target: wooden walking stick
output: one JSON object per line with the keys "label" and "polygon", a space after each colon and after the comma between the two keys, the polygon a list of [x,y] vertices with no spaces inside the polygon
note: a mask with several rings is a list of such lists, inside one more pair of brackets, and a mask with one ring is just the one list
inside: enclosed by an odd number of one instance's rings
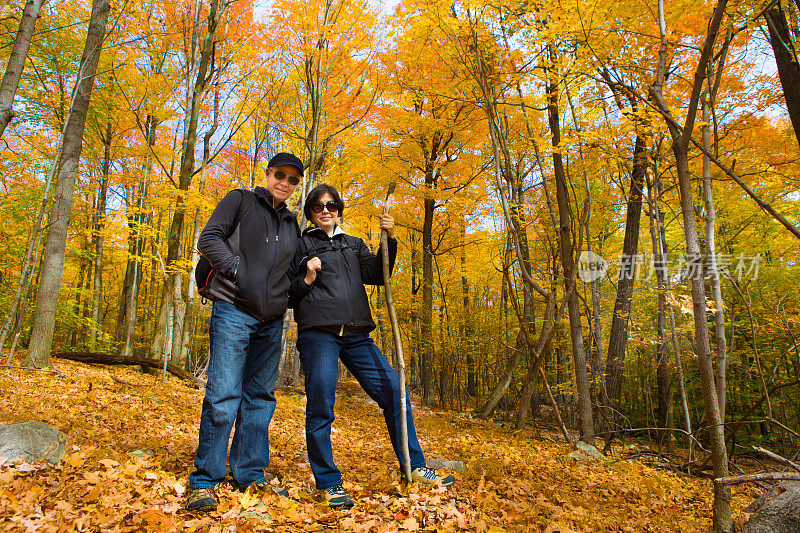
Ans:
{"label": "wooden walking stick", "polygon": [[[382,252],[382,264],[386,303],[393,334],[398,363],[398,379],[402,421],[401,428],[401,434],[404,476],[407,482],[411,482],[411,473],[410,456],[408,440],[408,432],[406,398],[405,363],[401,337],[391,291],[391,274],[388,244],[388,231],[382,228],[381,233],[380,244]],[[388,216],[389,208],[389,200],[395,189],[395,182],[391,182],[388,189],[384,205],[383,214]]]}

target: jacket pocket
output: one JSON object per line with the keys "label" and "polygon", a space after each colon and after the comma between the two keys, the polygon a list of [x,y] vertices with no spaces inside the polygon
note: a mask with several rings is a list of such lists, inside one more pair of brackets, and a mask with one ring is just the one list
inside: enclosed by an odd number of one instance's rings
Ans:
{"label": "jacket pocket", "polygon": [[228,277],[222,275],[215,271],[213,271],[210,279],[207,285],[207,291],[212,298],[219,299],[233,304],[238,293],[236,283]]}

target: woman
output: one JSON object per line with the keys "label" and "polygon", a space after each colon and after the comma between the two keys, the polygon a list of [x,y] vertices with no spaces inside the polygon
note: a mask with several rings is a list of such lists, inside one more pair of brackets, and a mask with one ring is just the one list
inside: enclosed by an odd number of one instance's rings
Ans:
{"label": "woman", "polygon": [[[402,470],[401,415],[397,375],[370,337],[369,332],[375,328],[364,284],[383,285],[381,255],[372,254],[362,239],[346,235],[337,224],[345,206],[335,188],[321,183],[309,193],[304,208],[305,216],[314,226],[304,231],[291,272],[295,319],[298,325],[297,346],[304,372],[307,401],[306,412],[306,437],[309,460],[316,484],[331,508],[353,506],[353,500],[342,485],[342,476],[333,459],[331,437],[339,358],[365,391],[382,409],[391,441]],[[442,477],[427,467],[415,432],[410,404],[407,400],[407,419],[412,481],[449,486],[456,480],[451,476]],[[380,218],[380,228],[388,231],[390,261],[393,266],[398,244],[394,237],[394,219],[383,214]]]}

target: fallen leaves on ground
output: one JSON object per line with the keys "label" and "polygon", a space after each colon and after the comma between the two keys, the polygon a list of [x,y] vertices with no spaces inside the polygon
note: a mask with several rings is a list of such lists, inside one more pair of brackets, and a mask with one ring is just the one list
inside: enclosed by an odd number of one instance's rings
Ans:
{"label": "fallen leaves on ground", "polygon": [[[709,481],[657,470],[635,461],[583,462],[570,458],[568,446],[536,439],[528,432],[512,432],[492,423],[416,407],[416,427],[425,456],[463,461],[467,466],[450,489],[411,486],[406,492],[400,488],[398,469],[379,408],[354,385],[346,382],[337,399],[333,439],[335,457],[357,505],[348,510],[331,510],[318,499],[308,463],[304,461],[305,443],[303,429],[305,396],[289,390],[278,393],[278,407],[270,427],[270,472],[280,476],[291,497],[235,492],[227,484],[218,486],[219,508],[210,515],[192,515],[182,508],[197,439],[197,430],[203,393],[171,378],[163,385],[158,378],[123,367],[90,366],[66,361],[55,361],[57,374],[0,368],[0,423],[43,420],[72,438],[61,465],[26,465],[18,461],[0,464],[0,527],[4,531],[217,532],[283,531],[288,532],[341,531],[384,533],[399,531],[539,531],[548,533],[582,531],[630,532],[707,531],[710,527],[712,493]],[[734,490],[734,515],[748,503],[753,494],[744,488]]]}

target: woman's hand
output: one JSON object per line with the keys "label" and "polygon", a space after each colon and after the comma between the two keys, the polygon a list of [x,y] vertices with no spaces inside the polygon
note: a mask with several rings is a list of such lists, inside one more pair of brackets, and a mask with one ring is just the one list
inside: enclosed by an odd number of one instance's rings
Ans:
{"label": "woman's hand", "polygon": [[319,272],[322,267],[321,260],[316,256],[310,259],[309,259],[306,265],[307,271],[304,280],[307,285],[312,285],[316,279],[318,270]]}
{"label": "woman's hand", "polygon": [[389,236],[393,238],[395,237],[394,226],[394,218],[387,214],[381,214],[377,216],[379,216],[380,222],[379,226],[381,230],[387,230]]}

